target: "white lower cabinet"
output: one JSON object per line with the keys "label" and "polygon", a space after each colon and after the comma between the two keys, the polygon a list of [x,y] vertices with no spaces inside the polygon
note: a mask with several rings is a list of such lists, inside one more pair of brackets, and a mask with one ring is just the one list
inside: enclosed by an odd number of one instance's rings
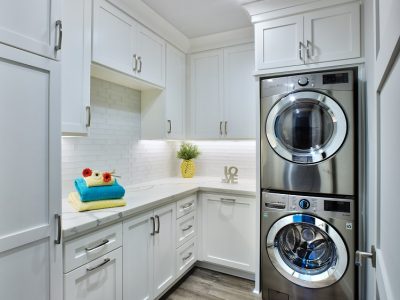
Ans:
{"label": "white lower cabinet", "polygon": [[122,300],[122,248],[120,247],[99,258],[92,261],[64,275],[64,300]]}
{"label": "white lower cabinet", "polygon": [[202,257],[204,261],[253,273],[255,271],[256,237],[256,211],[254,198],[229,195],[203,193],[200,200],[202,219],[201,231],[202,233]]}
{"label": "white lower cabinet", "polygon": [[123,272],[124,276],[124,299],[136,300],[153,299],[166,290],[174,281],[176,277],[175,263],[176,245],[175,239],[176,223],[176,204],[172,203],[149,212],[137,217],[124,221],[123,231],[124,249],[124,268]]}

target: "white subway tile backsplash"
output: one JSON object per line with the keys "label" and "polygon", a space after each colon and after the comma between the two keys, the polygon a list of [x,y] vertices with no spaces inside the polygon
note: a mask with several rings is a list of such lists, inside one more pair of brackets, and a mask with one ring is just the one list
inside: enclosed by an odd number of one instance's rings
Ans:
{"label": "white subway tile backsplash", "polygon": [[[126,184],[138,183],[171,176],[179,176],[179,162],[176,158],[176,152],[179,147],[180,143],[175,141],[140,141],[140,114],[141,106],[140,99],[141,95],[139,91],[131,89],[98,79],[92,78],[91,83],[91,96],[92,124],[88,137],[62,137],[62,174],[63,198],[74,189],[73,184],[74,179],[80,175],[83,168],[88,167],[101,170],[116,170],[118,174],[122,176],[121,183]],[[223,176],[223,169],[224,165],[239,167],[239,178],[255,179],[256,172],[255,167],[255,141],[192,141],[200,147],[201,155],[196,161],[196,175],[201,176]]]}

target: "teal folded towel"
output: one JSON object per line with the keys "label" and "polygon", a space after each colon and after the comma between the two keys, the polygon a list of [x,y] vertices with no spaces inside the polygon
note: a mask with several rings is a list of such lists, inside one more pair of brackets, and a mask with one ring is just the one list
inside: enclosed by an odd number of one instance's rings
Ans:
{"label": "teal folded towel", "polygon": [[119,199],[123,197],[125,193],[125,189],[120,185],[118,183],[116,179],[114,185],[104,186],[87,187],[85,180],[83,178],[79,178],[75,180],[75,187],[80,196],[82,201],[84,202],[100,200]]}

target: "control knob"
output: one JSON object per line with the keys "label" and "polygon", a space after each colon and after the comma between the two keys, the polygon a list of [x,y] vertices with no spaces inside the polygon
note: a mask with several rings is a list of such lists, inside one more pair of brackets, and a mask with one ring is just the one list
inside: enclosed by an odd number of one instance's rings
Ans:
{"label": "control knob", "polygon": [[306,199],[301,199],[299,202],[299,204],[300,208],[305,209],[311,208],[310,207],[310,201]]}
{"label": "control knob", "polygon": [[298,79],[298,83],[300,86],[304,86],[308,85],[309,81],[310,80],[306,77],[301,77]]}

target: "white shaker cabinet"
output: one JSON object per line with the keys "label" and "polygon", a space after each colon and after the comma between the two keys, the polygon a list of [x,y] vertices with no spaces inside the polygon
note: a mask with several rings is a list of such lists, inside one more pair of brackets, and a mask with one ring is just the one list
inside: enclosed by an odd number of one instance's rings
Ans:
{"label": "white shaker cabinet", "polygon": [[122,300],[122,249],[121,247],[108,253],[103,256],[64,275],[64,300]]}
{"label": "white shaker cabinet", "polygon": [[94,0],[93,17],[93,31],[92,60],[94,62],[130,76],[140,79],[160,87],[165,87],[165,41],[141,25],[124,12],[106,0]]}
{"label": "white shaker cabinet", "polygon": [[61,33],[62,29],[61,12],[61,0],[16,1],[0,0],[0,42],[21,49],[43,56],[50,58],[59,58],[60,54],[62,39]]}
{"label": "white shaker cabinet", "polygon": [[[59,62],[7,46],[0,45],[0,125],[3,129],[0,133],[2,144],[0,152],[0,164],[4,170],[0,182],[0,188],[2,192],[2,206],[0,210],[0,290],[2,299],[16,299],[20,300],[37,299],[57,300],[62,298],[62,261],[61,232],[60,221],[57,216],[61,215],[61,171],[60,167],[61,155],[60,124],[60,69]],[[7,14],[10,18],[13,10],[9,7],[13,1],[2,2],[9,10],[1,8],[1,22],[5,22],[3,14]],[[29,178],[22,186],[21,178]]]}
{"label": "white shaker cabinet", "polygon": [[249,44],[239,46],[229,47],[222,49],[202,52],[191,55],[190,59],[191,63],[191,78],[190,91],[191,101],[190,105],[191,119],[191,137],[202,139],[242,139],[255,138],[255,125],[253,126],[255,118],[256,104],[254,92],[255,90],[255,81],[253,76],[254,66],[254,46]]}
{"label": "white shaker cabinet", "polygon": [[62,121],[62,133],[68,135],[78,135],[87,134],[90,126],[90,75],[91,53],[91,34],[92,4],[92,0],[63,0],[63,43],[64,45],[61,77]]}
{"label": "white shaker cabinet", "polygon": [[352,2],[354,3],[345,4],[327,8],[315,10],[292,16],[261,22],[255,24],[256,68],[259,70],[312,64],[358,58],[361,56],[360,47],[361,42],[360,37],[361,33],[360,28],[360,2]]}
{"label": "white shaker cabinet", "polygon": [[190,59],[191,77],[190,89],[191,103],[190,107],[191,113],[191,133],[192,137],[201,139],[208,138],[212,138],[216,139],[223,136],[222,104],[223,94],[223,50],[212,50],[191,55]]}
{"label": "white shaker cabinet", "polygon": [[249,272],[255,272],[256,220],[255,198],[235,196],[231,195],[215,194],[203,193],[200,200],[202,219],[201,218],[202,246],[202,258],[204,261]]}
{"label": "white shaker cabinet", "polygon": [[298,16],[291,16],[275,20],[267,21],[255,24],[256,65],[258,69],[264,69],[298,65],[304,64],[304,58],[302,53],[303,33],[303,15]]}
{"label": "white shaker cabinet", "polygon": [[183,139],[185,136],[185,114],[186,72],[186,58],[185,54],[169,44],[166,45],[166,88],[162,91],[154,90],[146,90],[142,91],[141,114],[141,139]]}
{"label": "white shaker cabinet", "polygon": [[256,139],[256,108],[255,85],[255,79],[253,75],[254,71],[254,46],[250,44],[226,48],[224,48],[224,85],[223,108],[223,114],[224,126],[223,130],[225,138],[234,139],[242,139],[247,138],[252,139]]}
{"label": "white shaker cabinet", "polygon": [[304,15],[304,41],[306,49],[306,63],[316,63],[328,61],[355,58],[360,56],[360,46],[361,42],[360,31],[360,7],[358,3],[353,3],[311,12]]}
{"label": "white shaker cabinet", "polygon": [[124,221],[124,268],[123,272],[124,276],[124,299],[139,300],[155,298],[168,288],[174,281],[176,277],[175,263],[176,249],[176,243],[175,239],[176,231],[176,204],[172,203],[161,207],[149,213]]}

